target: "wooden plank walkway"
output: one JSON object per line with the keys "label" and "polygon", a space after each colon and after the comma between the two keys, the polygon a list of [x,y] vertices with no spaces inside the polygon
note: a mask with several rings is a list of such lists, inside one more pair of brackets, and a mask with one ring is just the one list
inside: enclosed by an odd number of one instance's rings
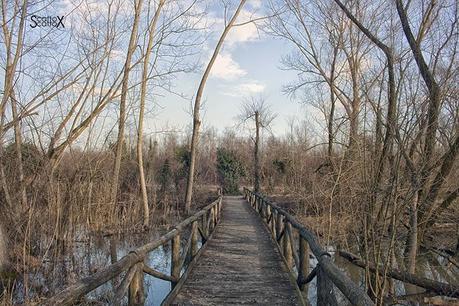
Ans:
{"label": "wooden plank walkway", "polygon": [[291,282],[288,271],[271,237],[259,216],[250,206],[243,197],[236,197],[224,196],[223,201],[222,219],[207,247],[190,273],[172,304],[173,305],[198,305],[249,304],[278,305],[301,305],[295,287]]}

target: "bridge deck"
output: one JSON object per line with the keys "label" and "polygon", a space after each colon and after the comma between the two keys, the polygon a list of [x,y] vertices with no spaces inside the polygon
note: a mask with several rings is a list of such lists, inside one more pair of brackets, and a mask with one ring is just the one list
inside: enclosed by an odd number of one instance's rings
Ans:
{"label": "bridge deck", "polygon": [[280,255],[278,250],[261,220],[256,213],[242,197],[228,197],[223,197],[223,208],[221,221],[207,247],[186,280],[174,301],[172,305],[207,305],[240,304],[289,305],[301,305],[294,287],[291,283],[287,269]]}

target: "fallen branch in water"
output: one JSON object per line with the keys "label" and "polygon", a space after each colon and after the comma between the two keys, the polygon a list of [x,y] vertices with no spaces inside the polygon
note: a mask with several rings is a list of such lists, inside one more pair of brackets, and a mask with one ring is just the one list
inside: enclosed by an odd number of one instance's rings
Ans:
{"label": "fallen branch in water", "polygon": [[[407,272],[392,269],[388,269],[386,275],[389,277],[421,287],[429,291],[437,293],[439,295],[457,298],[459,298],[459,286],[440,282],[417,276]],[[343,251],[339,251],[338,254],[353,264],[362,268],[368,267],[370,271],[375,272],[377,267],[371,263],[366,263],[356,255]],[[381,265],[378,270],[384,269]]]}

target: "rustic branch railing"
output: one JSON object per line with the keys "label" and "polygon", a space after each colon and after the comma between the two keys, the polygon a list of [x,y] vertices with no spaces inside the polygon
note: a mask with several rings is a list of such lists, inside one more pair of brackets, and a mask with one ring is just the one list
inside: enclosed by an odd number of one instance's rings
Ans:
{"label": "rustic branch railing", "polygon": [[[172,295],[177,291],[175,287],[181,283],[188,273],[192,264],[196,262],[206,245],[206,241],[210,238],[214,230],[220,219],[222,204],[222,197],[220,196],[217,200],[208,205],[198,212],[186,219],[166,234],[162,236],[157,240],[147,244],[132,251],[115,263],[87,277],[80,280],[46,301],[42,305],[71,305],[78,302],[88,293],[113,279],[122,273],[126,272],[123,279],[114,292],[114,304],[119,303],[127,293],[129,305],[143,305],[145,300],[143,284],[144,278],[144,273],[171,282],[172,286],[172,290],[162,303],[166,304],[170,300]],[[171,241],[171,275],[164,274],[146,265],[145,260],[148,253]],[[189,226],[191,226],[190,235],[181,253],[181,237]],[[188,266],[184,266],[186,260],[190,260]],[[198,244],[199,236],[201,241],[201,249]]]}
{"label": "rustic branch railing", "polygon": [[[299,223],[288,213],[261,195],[244,188],[246,198],[253,208],[258,212],[269,228],[274,239],[277,243],[286,263],[292,274],[296,276],[297,283],[300,290],[308,292],[306,285],[317,276],[317,305],[338,305],[333,288],[333,283],[353,305],[375,305],[367,294],[334,264],[329,253],[325,252],[317,240],[316,236]],[[317,266],[309,273],[309,248],[318,261]],[[298,242],[298,248],[295,242],[294,228],[297,232]]]}

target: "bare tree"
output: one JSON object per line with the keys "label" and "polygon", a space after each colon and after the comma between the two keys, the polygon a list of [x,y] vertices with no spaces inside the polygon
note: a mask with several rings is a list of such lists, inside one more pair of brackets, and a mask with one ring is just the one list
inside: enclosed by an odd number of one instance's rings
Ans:
{"label": "bare tree", "polygon": [[199,136],[199,131],[201,123],[200,116],[201,98],[209,75],[217,57],[223,45],[225,39],[230,30],[233,26],[246,1],[247,0],[241,0],[235,12],[225,27],[219,39],[208,64],[201,79],[196,95],[193,110],[193,127],[190,148],[190,164],[188,173],[188,177],[185,200],[185,209],[186,213],[190,212],[192,197],[194,180],[196,159]]}
{"label": "bare tree", "polygon": [[118,135],[116,144],[115,161],[114,163],[113,178],[111,189],[111,199],[114,208],[116,208],[116,204],[118,192],[119,178],[124,141],[124,134],[126,115],[126,101],[128,92],[129,80],[129,73],[130,75],[132,57],[137,45],[137,34],[143,2],[143,0],[137,0],[134,4],[134,17],[132,26],[132,30],[129,41],[125,64],[124,65],[121,93],[120,102],[120,112],[118,130]]}
{"label": "bare tree", "polygon": [[143,153],[143,125],[145,108],[145,104],[147,88],[147,82],[149,67],[150,55],[153,49],[156,30],[156,25],[160,16],[161,9],[164,5],[166,0],[160,0],[156,8],[155,13],[150,23],[148,34],[148,42],[145,51],[143,66],[141,83],[140,102],[137,137],[137,153],[139,172],[139,176],[144,214],[144,218],[143,222],[144,226],[148,226],[149,222],[149,207],[146,183],[144,170]]}
{"label": "bare tree", "polygon": [[262,96],[255,97],[251,97],[246,99],[242,107],[239,119],[242,124],[247,124],[250,122],[254,124],[254,134],[256,135],[251,137],[254,143],[253,156],[253,170],[254,192],[260,192],[261,179],[260,174],[261,167],[260,160],[260,145],[261,141],[260,134],[263,129],[269,130],[272,123],[276,116],[270,109]]}

